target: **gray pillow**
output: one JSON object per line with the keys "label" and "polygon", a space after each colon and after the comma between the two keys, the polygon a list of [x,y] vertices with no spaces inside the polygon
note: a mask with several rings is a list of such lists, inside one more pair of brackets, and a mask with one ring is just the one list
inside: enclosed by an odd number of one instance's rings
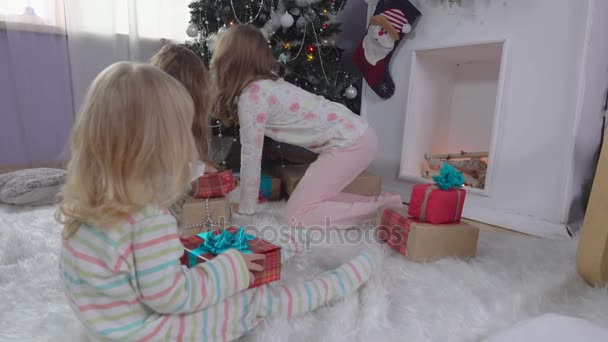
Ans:
{"label": "gray pillow", "polygon": [[2,174],[0,174],[0,202],[8,204],[25,205],[43,205],[56,203],[60,200],[59,193],[61,188],[65,182],[66,176],[66,171],[61,169],[41,168],[28,169]]}

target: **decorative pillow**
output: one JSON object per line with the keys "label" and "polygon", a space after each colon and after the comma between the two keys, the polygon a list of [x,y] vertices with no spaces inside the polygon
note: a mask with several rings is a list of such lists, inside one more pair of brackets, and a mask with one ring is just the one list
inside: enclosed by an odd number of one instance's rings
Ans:
{"label": "decorative pillow", "polygon": [[59,200],[59,192],[65,181],[66,177],[66,171],[61,169],[39,168],[28,169],[2,174],[0,174],[0,202],[8,204],[23,205],[43,205],[57,203]]}

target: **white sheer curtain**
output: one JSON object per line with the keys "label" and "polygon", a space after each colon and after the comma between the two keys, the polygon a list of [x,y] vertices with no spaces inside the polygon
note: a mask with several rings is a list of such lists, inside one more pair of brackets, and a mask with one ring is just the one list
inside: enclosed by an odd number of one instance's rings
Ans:
{"label": "white sheer curtain", "polygon": [[146,61],[163,45],[170,41],[181,43],[188,38],[185,33],[189,20],[188,0],[63,0],[65,8],[65,19],[73,84],[74,106],[78,109],[91,82],[99,72],[112,63],[119,61]]}
{"label": "white sheer curtain", "polygon": [[65,149],[74,120],[75,115],[91,82],[99,72],[112,63],[123,60],[144,61],[153,55],[166,41],[181,42],[187,39],[185,32],[189,22],[189,0],[0,0],[0,171],[32,167],[61,165],[66,160]]}

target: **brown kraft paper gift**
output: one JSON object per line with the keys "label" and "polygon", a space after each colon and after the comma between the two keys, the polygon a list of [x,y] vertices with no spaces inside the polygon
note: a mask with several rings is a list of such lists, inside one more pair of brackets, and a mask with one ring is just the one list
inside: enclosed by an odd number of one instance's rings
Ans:
{"label": "brown kraft paper gift", "polygon": [[[183,232],[183,236],[190,236],[213,229],[224,229],[229,225],[232,213],[230,200],[226,197],[218,197],[220,198],[198,199],[190,198],[186,199],[182,207],[181,220]],[[207,209],[208,202],[208,211]]]}
{"label": "brown kraft paper gift", "polygon": [[[381,192],[381,177],[374,175],[368,171],[364,171],[350,184],[343,190],[345,192],[365,196],[378,196]],[[297,185],[304,175],[309,165],[290,165],[292,166],[279,167],[277,172],[283,183],[283,190],[287,196],[292,194]]]}

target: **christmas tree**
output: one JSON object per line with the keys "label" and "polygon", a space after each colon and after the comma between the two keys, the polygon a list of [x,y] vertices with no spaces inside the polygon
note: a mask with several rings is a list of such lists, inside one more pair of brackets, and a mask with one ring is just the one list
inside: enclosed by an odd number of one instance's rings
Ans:
{"label": "christmas tree", "polygon": [[281,66],[281,75],[285,80],[306,90],[332,101],[344,104],[355,113],[359,113],[360,103],[359,93],[355,87],[356,80],[341,68],[342,49],[335,45],[336,35],[341,31],[340,24],[336,19],[337,13],[344,8],[346,0],[197,0],[190,4],[191,19],[187,34],[196,40],[188,46],[202,57],[208,66],[217,35],[231,26],[238,24],[253,24],[261,29]]}

